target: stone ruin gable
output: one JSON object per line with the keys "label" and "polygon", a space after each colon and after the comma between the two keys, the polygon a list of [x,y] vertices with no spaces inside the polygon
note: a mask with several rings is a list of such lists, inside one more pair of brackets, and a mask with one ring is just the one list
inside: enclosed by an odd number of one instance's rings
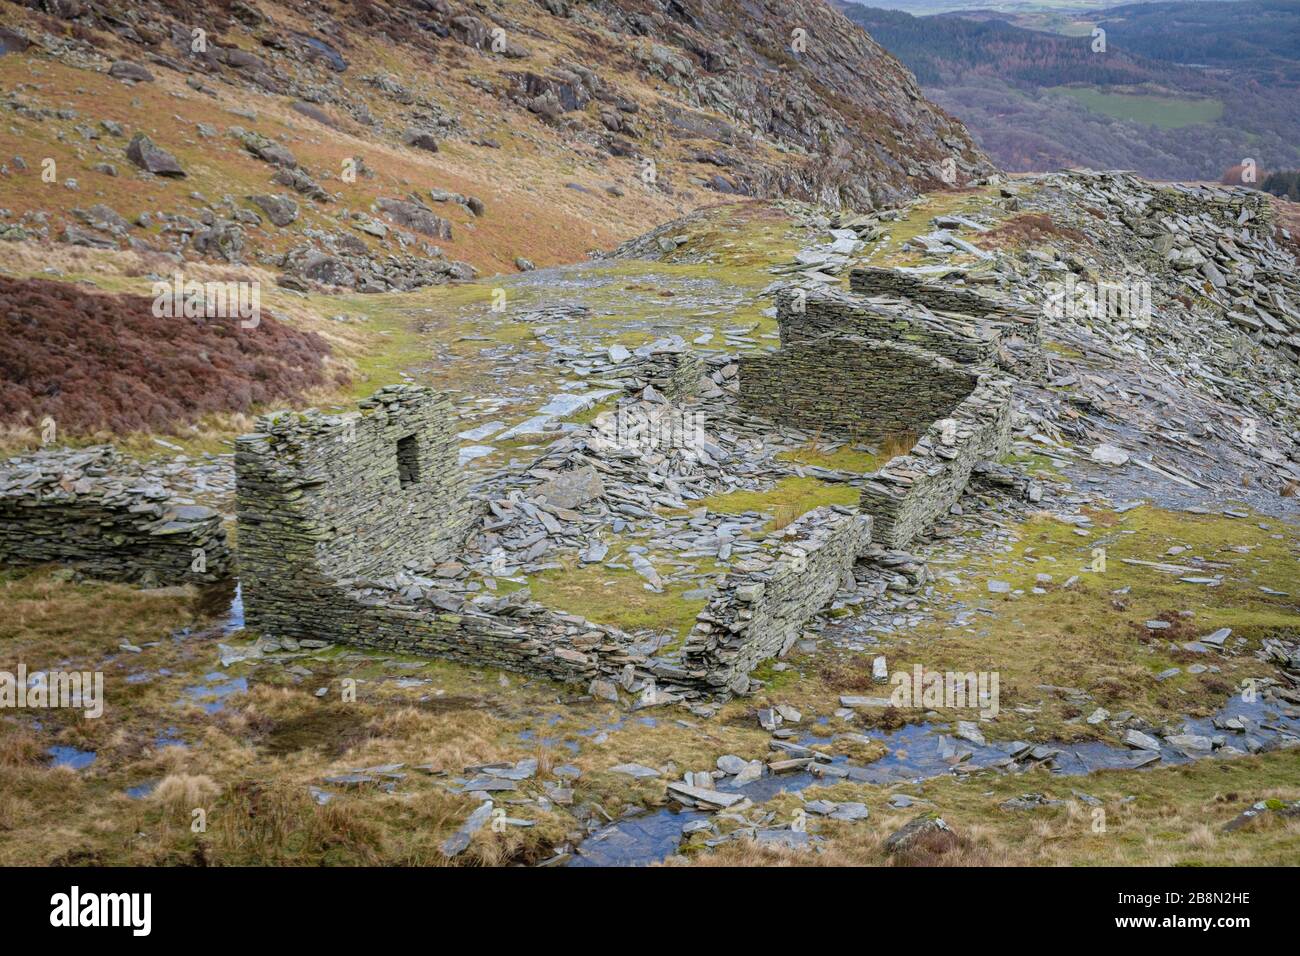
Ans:
{"label": "stone ruin gable", "polygon": [[991,368],[997,360],[1002,334],[1001,326],[968,317],[943,317],[920,313],[900,302],[876,301],[835,288],[784,289],[777,296],[777,317],[781,340],[785,344],[829,334],[850,334],[883,341],[897,341],[923,348],[959,364]]}
{"label": "stone ruin gable", "polygon": [[661,350],[645,357],[637,371],[637,378],[633,388],[637,391],[649,386],[672,402],[684,402],[698,397],[709,374],[709,370],[703,358],[695,351],[675,351]]}
{"label": "stone ruin gable", "polygon": [[874,516],[876,538],[885,548],[904,548],[959,499],[969,481],[973,468],[982,461],[999,458],[1007,452],[1010,442],[1011,399],[1013,384],[1010,379],[982,376],[973,392],[952,411],[951,415],[930,426],[908,455],[896,457],[872,475],[864,485],[860,501],[862,510]]}
{"label": "stone ruin gable", "polygon": [[740,406],[748,413],[815,432],[826,430],[871,443],[906,434],[920,434],[936,419],[946,415],[976,387],[976,373],[915,346],[842,335],[824,335],[815,339],[797,340],[776,351],[756,356],[743,355],[740,361]]}
{"label": "stone ruin gable", "polygon": [[177,499],[158,482],[145,476],[138,464],[122,458],[109,445],[80,449],[61,449],[10,460],[0,465],[0,564],[25,565],[51,563],[73,565],[91,577],[156,585],[208,584],[231,577],[232,561],[220,515],[212,509]]}
{"label": "stone ruin gable", "polygon": [[748,693],[751,684],[748,674],[762,662],[786,652],[800,636],[807,621],[824,607],[845,582],[857,560],[871,548],[872,517],[837,506],[816,508],[769,537],[764,551],[736,561],[697,620],[683,647],[683,668],[693,678],[723,692]]}
{"label": "stone ruin gable", "polygon": [[1041,318],[1038,312],[1028,304],[991,298],[970,289],[926,280],[896,269],[861,267],[850,271],[850,289],[857,294],[867,296],[891,296],[908,301],[926,311],[923,321],[932,322],[942,317],[933,313],[955,314],[963,320],[989,328],[997,337],[996,363],[1002,368],[1023,378],[1038,381],[1045,375],[1046,366],[1042,347]]}
{"label": "stone ruin gable", "polygon": [[412,386],[389,386],[359,403],[359,411],[340,415],[282,412],[259,419],[259,431],[237,439],[235,456],[240,551],[248,619],[252,627],[278,603],[299,604],[302,587],[330,586],[335,579],[381,576],[409,566],[424,567],[453,556],[464,541],[474,517],[468,498],[466,479],[457,462],[457,446],[449,403],[429,390]]}

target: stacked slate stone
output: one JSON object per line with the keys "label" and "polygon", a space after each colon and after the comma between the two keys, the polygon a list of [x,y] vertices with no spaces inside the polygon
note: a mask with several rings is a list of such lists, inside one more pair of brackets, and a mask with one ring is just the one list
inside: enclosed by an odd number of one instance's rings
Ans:
{"label": "stacked slate stone", "polygon": [[995,299],[966,288],[926,280],[900,270],[871,267],[862,267],[850,271],[850,288],[855,293],[867,296],[889,295],[905,300],[923,311],[920,321],[933,322],[943,314],[983,325],[996,331],[999,345],[998,365],[1024,378],[1038,381],[1045,372],[1045,360],[1042,350],[1040,317],[1036,311],[1021,302]]}
{"label": "stacked slate stone", "polygon": [[805,625],[852,576],[853,565],[871,547],[872,517],[838,506],[816,508],[767,538],[764,551],[735,561],[706,608],[700,613],[683,649],[684,668],[690,676],[723,693],[748,693],[751,683],[748,673],[761,662],[785,652],[799,637]]}
{"label": "stacked slate stone", "polygon": [[426,586],[417,575],[405,575],[377,581],[355,580],[336,594],[344,612],[334,639],[400,653],[434,656],[477,666],[487,666],[583,685],[599,677],[618,677],[629,667],[647,674],[652,664],[636,650],[634,638],[616,628],[593,623],[579,616],[555,611],[528,599],[527,590],[512,593],[508,599],[486,598],[481,603]]}
{"label": "stacked slate stone", "polygon": [[336,580],[393,573],[410,563],[421,567],[451,557],[462,543],[474,516],[458,457],[450,407],[445,399],[415,386],[389,386],[360,403],[360,411],[330,416],[314,410],[278,413],[259,419],[257,433],[241,436],[236,443],[237,507],[246,614],[249,625],[279,636],[337,639],[345,637],[320,633],[335,622],[316,620],[311,608],[337,599]]}
{"label": "stacked slate stone", "polygon": [[849,294],[837,289],[815,287],[810,289],[786,289],[778,295],[777,318],[782,343],[786,345],[804,339],[819,337],[828,333],[858,335],[865,338],[910,343],[961,364],[988,367],[995,364],[1004,327],[969,316],[941,316],[919,311],[900,299]]}
{"label": "stacked slate stone", "polygon": [[138,466],[120,457],[109,445],[82,449],[61,449],[10,460],[0,466],[0,564],[23,565],[53,563],[72,565],[91,577],[156,585],[208,584],[230,577],[232,563],[219,513],[209,508],[178,501],[161,485],[144,477]]}
{"label": "stacked slate stone", "polygon": [[740,365],[740,405],[747,413],[818,432],[824,429],[868,442],[919,434],[935,419],[946,415],[976,387],[977,373],[912,344],[868,339],[854,335],[825,334],[817,338],[795,340],[773,353],[742,357]]}
{"label": "stacked slate stone", "polygon": [[638,388],[649,386],[668,399],[675,402],[686,401],[701,394],[702,383],[709,375],[709,370],[703,358],[697,353],[688,349],[679,351],[662,349],[641,357],[636,373]]}
{"label": "stacked slate stone", "polygon": [[939,516],[946,513],[962,494],[977,463],[1004,455],[1009,447],[1012,381],[983,375],[973,392],[944,419],[934,422],[907,455],[894,458],[872,475],[862,489],[861,508],[875,517],[876,537],[885,548],[904,548]]}

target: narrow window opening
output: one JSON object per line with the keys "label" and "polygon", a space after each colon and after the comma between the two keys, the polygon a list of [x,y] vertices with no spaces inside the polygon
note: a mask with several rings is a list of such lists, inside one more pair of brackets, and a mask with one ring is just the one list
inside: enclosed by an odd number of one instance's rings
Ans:
{"label": "narrow window opening", "polygon": [[420,466],[416,436],[412,435],[398,440],[396,449],[397,455],[398,474],[400,487],[407,488],[420,480]]}

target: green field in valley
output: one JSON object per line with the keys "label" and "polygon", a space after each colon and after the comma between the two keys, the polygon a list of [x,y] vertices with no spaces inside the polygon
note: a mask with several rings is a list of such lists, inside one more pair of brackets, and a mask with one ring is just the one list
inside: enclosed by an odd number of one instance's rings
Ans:
{"label": "green field in valley", "polygon": [[1117,119],[1149,124],[1164,129],[1170,129],[1213,122],[1223,116],[1223,102],[1215,99],[1185,98],[1129,93],[1113,93],[1085,87],[1051,87],[1044,92],[1068,96],[1092,111]]}

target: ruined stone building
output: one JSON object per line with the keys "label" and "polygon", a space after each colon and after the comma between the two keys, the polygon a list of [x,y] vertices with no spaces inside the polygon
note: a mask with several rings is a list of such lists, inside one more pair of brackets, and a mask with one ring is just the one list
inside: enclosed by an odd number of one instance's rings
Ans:
{"label": "ruined stone building", "polygon": [[894,549],[906,546],[959,498],[976,463],[1003,455],[1009,444],[1012,372],[1035,378],[1043,367],[1038,323],[1028,310],[989,299],[969,290],[924,282],[893,270],[857,269],[851,275],[851,293],[827,289],[786,289],[777,300],[781,349],[740,360],[740,403],[750,413],[819,433],[871,443],[909,441],[910,453],[894,458],[869,477],[861,497],[862,510],[873,517],[876,541]]}
{"label": "ruined stone building", "polygon": [[[240,554],[248,624],[271,636],[345,642],[407,653],[425,654],[578,682],[619,681],[628,689],[653,681],[675,693],[744,693],[754,666],[786,650],[874,543],[903,547],[958,500],[976,463],[1003,454],[1009,439],[1011,369],[1032,371],[1040,360],[1036,322],[1014,308],[961,290],[921,283],[876,296],[827,290],[783,293],[778,306],[782,349],[741,359],[739,402],[743,411],[775,421],[872,442],[912,435],[911,449],[866,478],[859,511],[838,507],[817,508],[768,538],[722,577],[674,662],[660,659],[625,632],[544,607],[525,596],[514,602],[437,588],[435,566],[475,551],[466,541],[479,518],[459,466],[451,411],[445,399],[422,387],[385,387],[347,415],[282,413],[261,419],[258,432],[239,438],[236,454]],[[687,394],[702,372],[697,358],[685,352],[642,376],[664,394]],[[855,288],[877,280],[854,273]]]}
{"label": "ruined stone building", "polygon": [[446,399],[421,386],[389,386],[362,401],[358,411],[339,415],[285,412],[259,419],[259,430],[237,440],[236,465],[239,548],[247,625],[269,636],[342,642],[403,653],[421,654],[583,683],[645,662],[629,649],[632,639],[621,631],[524,601],[489,610],[434,586],[435,565],[459,556],[477,516],[459,464],[451,411]]}

